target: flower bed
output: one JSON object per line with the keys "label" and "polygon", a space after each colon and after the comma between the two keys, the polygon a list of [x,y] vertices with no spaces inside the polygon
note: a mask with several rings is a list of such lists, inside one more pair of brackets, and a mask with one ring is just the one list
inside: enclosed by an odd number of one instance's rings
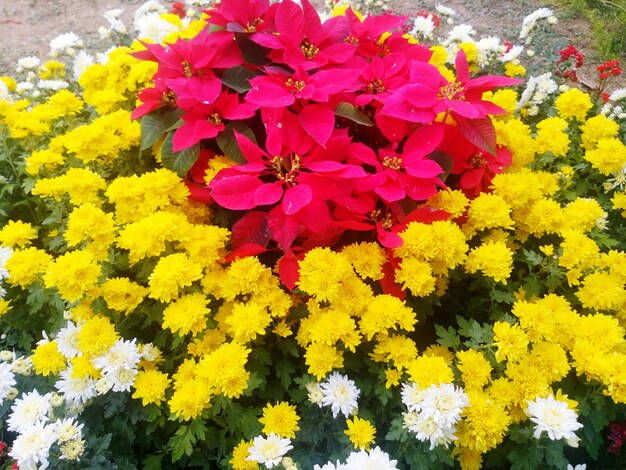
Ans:
{"label": "flower bed", "polygon": [[[0,77],[0,195],[0,294],[0,413],[3,417],[5,467],[34,468],[341,468],[564,468],[585,462],[603,468],[619,468],[626,398],[626,252],[626,123],[624,90],[608,91],[609,80],[622,72],[615,60],[599,66],[601,87],[589,94],[570,86],[583,57],[572,47],[562,50],[554,72],[526,78],[520,58],[524,48],[490,37],[475,41],[468,25],[450,26],[449,35],[427,44],[454,11],[419,12],[414,20],[389,14],[365,17],[343,4],[323,21],[309,3],[226,0],[203,14],[177,1],[170,12],[149,1],[135,14],[139,39],[95,57],[82,50],[79,39],[67,34],[53,41],[56,60],[21,59],[16,79]],[[520,37],[529,45],[557,19],[543,8],[524,20]],[[101,35],[121,41],[132,37],[113,11]]]}

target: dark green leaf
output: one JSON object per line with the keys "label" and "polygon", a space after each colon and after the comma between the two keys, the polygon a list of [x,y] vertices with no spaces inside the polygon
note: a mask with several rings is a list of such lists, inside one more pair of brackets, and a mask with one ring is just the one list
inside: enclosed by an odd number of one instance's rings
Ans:
{"label": "dark green leaf", "polygon": [[150,147],[160,139],[163,134],[179,121],[180,115],[180,111],[176,110],[157,110],[142,117],[141,122],[141,134],[140,147],[142,151]]}
{"label": "dark green leaf", "polygon": [[240,93],[244,93],[250,90],[250,85],[249,81],[257,75],[245,66],[238,66],[227,69],[222,75],[221,80],[224,85]]}
{"label": "dark green leaf", "polygon": [[256,143],[256,138],[249,126],[241,122],[231,122],[226,126],[225,130],[218,135],[216,139],[218,145],[224,154],[226,156],[235,162],[240,164],[246,162],[246,161],[236,141],[234,133],[235,130],[244,135]]}
{"label": "dark green leaf", "polygon": [[437,342],[442,345],[456,350],[461,345],[461,341],[455,329],[451,325],[446,329],[440,325],[435,325],[435,330],[438,337]]}
{"label": "dark green leaf", "polygon": [[198,144],[178,152],[173,152],[172,141],[174,133],[170,132],[167,136],[163,144],[161,154],[163,166],[175,172],[180,176],[183,177],[195,163],[198,157],[200,148]]}
{"label": "dark green leaf", "polygon": [[362,125],[369,126],[373,126],[374,124],[364,113],[351,104],[346,102],[340,102],[335,109],[335,115],[345,118]]}
{"label": "dark green leaf", "polygon": [[247,62],[253,65],[261,66],[270,62],[268,55],[271,50],[258,44],[251,39],[250,38],[248,33],[240,33],[236,32],[234,35],[238,46],[246,62]]}

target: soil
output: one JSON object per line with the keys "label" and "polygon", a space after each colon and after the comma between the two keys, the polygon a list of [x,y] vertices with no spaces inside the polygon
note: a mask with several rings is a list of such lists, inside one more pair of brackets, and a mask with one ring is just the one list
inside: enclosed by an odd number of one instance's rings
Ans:
{"label": "soil", "polygon": [[[36,55],[43,59],[47,58],[50,40],[60,34],[71,31],[79,35],[88,47],[97,47],[100,41],[97,31],[99,26],[108,26],[102,15],[104,11],[115,8],[123,8],[122,20],[130,26],[133,12],[145,0],[0,0],[0,35],[3,45],[0,55],[0,74],[11,73],[18,58],[30,55]],[[392,11],[409,15],[421,10],[435,11],[435,5],[441,3],[457,11],[456,23],[468,23],[476,29],[479,36],[495,35],[516,44],[522,19],[536,9],[546,5],[537,0],[391,0]],[[560,20],[554,28],[554,35],[547,49],[538,51],[543,56],[554,56],[557,49],[571,42],[588,55],[587,66],[579,74],[582,83],[592,87],[596,84],[594,65],[599,62],[593,46],[590,25],[582,18],[563,18],[561,14]],[[160,0],[163,5],[172,4],[166,0]],[[321,0],[313,1],[321,5]]]}

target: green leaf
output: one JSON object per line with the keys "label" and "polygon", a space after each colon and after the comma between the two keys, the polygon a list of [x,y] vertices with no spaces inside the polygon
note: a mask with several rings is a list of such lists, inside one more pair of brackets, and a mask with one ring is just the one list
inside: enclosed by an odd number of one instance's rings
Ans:
{"label": "green leaf", "polygon": [[281,384],[285,390],[288,390],[291,383],[291,377],[295,370],[290,360],[284,360],[284,359],[277,362],[274,369],[276,373],[276,375],[279,379]]}
{"label": "green leaf", "polygon": [[545,446],[545,459],[548,464],[554,467],[561,469],[566,469],[568,462],[564,455],[563,450],[565,443],[558,441],[552,441]]}
{"label": "green leaf", "polygon": [[195,163],[198,157],[200,148],[199,143],[191,147],[178,152],[173,152],[172,141],[174,132],[170,132],[167,136],[163,144],[161,154],[163,166],[175,172],[180,176],[183,177]]}
{"label": "green leaf", "polygon": [[228,69],[222,74],[221,80],[224,85],[240,93],[244,93],[250,90],[250,85],[249,81],[257,75],[245,66],[236,66]]}
{"label": "green leaf", "polygon": [[141,130],[140,149],[144,150],[150,147],[160,139],[163,134],[171,128],[171,126],[178,122],[181,114],[178,110],[157,110],[142,117],[141,122]]}
{"label": "green leaf", "polygon": [[254,142],[256,143],[256,138],[249,126],[241,122],[232,122],[225,126],[227,127],[218,135],[216,139],[218,145],[224,154],[226,156],[235,162],[241,164],[246,162],[246,161],[239,147],[235,138],[234,131],[236,131],[244,135]]}
{"label": "green leaf", "polygon": [[518,449],[510,453],[508,458],[512,463],[511,470],[534,470],[541,467],[543,460],[543,450],[537,446],[531,445],[527,447]]}
{"label": "green leaf", "polygon": [[188,426],[182,426],[178,428],[174,436],[172,436],[168,442],[168,447],[172,453],[172,461],[175,462],[181,459],[183,455],[190,456],[193,452],[193,445],[199,440],[201,440],[205,437],[207,429],[203,420],[195,420]]}
{"label": "green leaf", "polygon": [[389,441],[393,441],[406,442],[409,438],[408,431],[404,427],[403,419],[401,416],[392,420],[389,432],[385,435],[385,440]]}
{"label": "green leaf", "polygon": [[440,325],[435,325],[435,330],[438,337],[437,342],[442,345],[456,350],[461,346],[461,340],[454,327],[450,326],[446,329]]}
{"label": "green leaf", "polygon": [[373,126],[374,124],[364,113],[351,104],[346,102],[340,102],[335,109],[335,113],[336,115],[350,120],[358,124],[369,126]]}
{"label": "green leaf", "polygon": [[267,64],[272,61],[267,57],[271,49],[264,47],[253,41],[248,33],[243,33],[235,32],[234,34],[236,42],[243,56],[245,61],[253,65],[260,66]]}
{"label": "green leaf", "polygon": [[523,252],[525,258],[527,262],[534,266],[540,265],[543,260],[543,257],[539,254],[536,252],[524,249]]}

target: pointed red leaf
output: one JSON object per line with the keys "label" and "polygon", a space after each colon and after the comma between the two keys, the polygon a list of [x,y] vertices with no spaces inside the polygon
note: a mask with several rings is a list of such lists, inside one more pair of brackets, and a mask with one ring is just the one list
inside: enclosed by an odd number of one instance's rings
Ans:
{"label": "pointed red leaf", "polygon": [[294,241],[303,229],[302,223],[293,216],[286,215],[280,208],[275,208],[268,214],[267,223],[271,238],[276,242],[283,251],[286,252],[290,249]]}
{"label": "pointed red leaf", "polygon": [[303,108],[300,114],[300,121],[305,131],[318,143],[323,146],[325,146],[333,131],[335,124],[335,115],[332,109],[327,104],[312,104]]}
{"label": "pointed red leaf", "polygon": [[268,249],[262,246],[252,243],[247,243],[230,252],[224,259],[224,263],[229,263],[233,261],[238,258],[242,258],[250,256],[254,256],[268,251]]}
{"label": "pointed red leaf", "polygon": [[469,71],[469,67],[467,61],[466,55],[463,49],[461,47],[457,54],[455,61],[455,66],[457,74],[457,78],[461,83],[465,83],[469,81],[470,76]]}
{"label": "pointed red leaf", "polygon": [[283,194],[283,188],[280,184],[274,183],[268,183],[263,185],[256,189],[254,193],[254,201],[256,205],[270,205],[275,203],[279,201]]}
{"label": "pointed red leaf", "polygon": [[231,245],[235,249],[247,244],[251,243],[265,247],[270,240],[270,231],[268,227],[268,213],[259,211],[250,211],[235,223],[232,228]]}
{"label": "pointed red leaf", "polygon": [[237,210],[246,210],[254,208],[258,205],[255,201],[254,197],[256,190],[264,183],[256,177],[249,175],[239,175],[228,177],[216,182],[212,189],[211,196],[219,205],[228,209]]}
{"label": "pointed red leaf", "polygon": [[404,153],[408,154],[416,152],[422,155],[426,155],[434,151],[439,145],[442,142],[444,134],[444,126],[439,123],[433,122],[432,124],[420,127],[408,138],[404,146]]}
{"label": "pointed red leaf", "polygon": [[291,291],[295,288],[297,283],[299,279],[299,265],[298,261],[293,254],[290,253],[283,256],[280,260],[278,266],[279,277],[282,283]]}
{"label": "pointed red leaf", "polygon": [[286,215],[296,214],[300,209],[308,204],[312,199],[312,190],[310,186],[304,184],[300,184],[290,188],[285,192],[282,203],[282,208]]}
{"label": "pointed red leaf", "polygon": [[384,293],[390,295],[394,296],[400,299],[400,300],[404,300],[406,296],[406,291],[404,291],[400,285],[395,282],[395,270],[391,262],[388,262],[383,265],[383,269],[384,277],[380,281],[380,283]]}
{"label": "pointed red leaf", "polygon": [[461,116],[457,115],[455,119],[461,132],[471,143],[495,156],[496,154],[496,132],[491,119],[487,117],[480,119],[468,119]]}

